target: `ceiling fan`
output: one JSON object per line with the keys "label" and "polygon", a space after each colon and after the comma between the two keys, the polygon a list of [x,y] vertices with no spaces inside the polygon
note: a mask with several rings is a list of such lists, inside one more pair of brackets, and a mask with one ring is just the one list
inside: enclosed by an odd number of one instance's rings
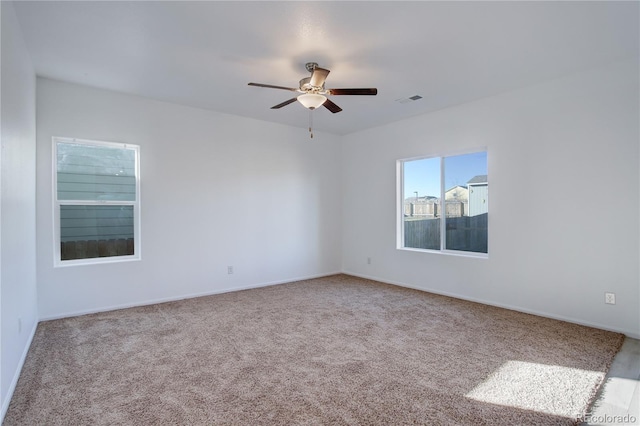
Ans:
{"label": "ceiling fan", "polygon": [[253,86],[278,89],[286,90],[300,93],[301,94],[270,108],[273,109],[278,109],[297,101],[310,110],[323,106],[333,113],[337,113],[343,110],[326,96],[330,95],[377,95],[377,88],[371,88],[326,89],[324,85],[330,70],[319,67],[317,63],[313,62],[308,62],[305,66],[307,70],[311,73],[311,76],[301,79],[298,88],[294,88],[250,82],[248,85]]}

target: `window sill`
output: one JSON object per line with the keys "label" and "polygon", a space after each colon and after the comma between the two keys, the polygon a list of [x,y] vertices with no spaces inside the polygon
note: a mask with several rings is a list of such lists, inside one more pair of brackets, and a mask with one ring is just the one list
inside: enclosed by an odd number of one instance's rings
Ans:
{"label": "window sill", "polygon": [[141,261],[141,256],[137,255],[130,256],[122,256],[102,257],[81,259],[69,260],[59,261],[61,260],[54,260],[54,268],[63,267],[79,266],[88,265],[94,265],[107,264],[137,261]]}
{"label": "window sill", "polygon": [[403,247],[399,247],[396,249],[403,251],[417,252],[458,257],[472,258],[481,259],[488,259],[489,257],[487,253],[481,253],[460,251],[448,250],[436,250],[413,248]]}

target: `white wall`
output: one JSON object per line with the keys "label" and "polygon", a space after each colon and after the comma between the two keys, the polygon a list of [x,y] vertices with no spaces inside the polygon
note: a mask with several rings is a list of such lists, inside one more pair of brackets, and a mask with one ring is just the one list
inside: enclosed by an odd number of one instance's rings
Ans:
{"label": "white wall", "polygon": [[0,3],[1,27],[1,100],[0,247],[0,365],[0,400],[1,404],[0,423],[6,411],[37,323],[37,312],[35,258],[36,237],[35,227],[35,75],[12,4],[4,1]]}
{"label": "white wall", "polygon": [[[341,209],[339,136],[317,133],[312,141],[305,130],[39,78],[37,82],[37,179],[38,283],[40,316],[44,319],[86,312],[255,286],[339,272],[341,264],[340,241]],[[141,154],[142,261],[53,268],[52,189],[52,135],[138,144]],[[235,274],[227,274],[228,265],[234,266]]]}
{"label": "white wall", "polygon": [[[640,338],[639,249],[639,110],[638,63],[621,63],[365,131],[343,137],[343,268],[345,272],[418,288],[619,331]],[[396,160],[425,155],[440,155],[483,146],[488,148],[490,200],[489,227],[489,259],[478,259],[396,250]],[[617,305],[604,305],[604,292],[616,292]],[[372,257],[372,265],[366,263],[366,257]]]}

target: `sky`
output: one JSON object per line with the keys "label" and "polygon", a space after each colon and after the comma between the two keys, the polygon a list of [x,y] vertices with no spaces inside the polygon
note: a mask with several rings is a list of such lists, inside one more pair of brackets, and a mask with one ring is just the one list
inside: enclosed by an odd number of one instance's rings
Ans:
{"label": "sky", "polygon": [[[440,157],[435,157],[408,161],[404,162],[404,198],[415,197],[416,190],[419,198],[428,195],[440,198]],[[444,162],[445,174],[445,191],[456,185],[465,186],[470,179],[477,175],[487,175],[487,156],[486,151],[475,153],[446,157]]]}

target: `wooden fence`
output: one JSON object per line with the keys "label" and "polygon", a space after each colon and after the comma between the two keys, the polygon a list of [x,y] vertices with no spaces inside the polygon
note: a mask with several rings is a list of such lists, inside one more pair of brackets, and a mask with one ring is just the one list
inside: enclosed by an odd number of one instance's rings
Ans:
{"label": "wooden fence", "polygon": [[[451,217],[446,219],[446,249],[484,253],[488,253],[488,214],[482,214],[477,216]],[[404,237],[405,247],[440,250],[440,218],[430,219],[404,220]]]}
{"label": "wooden fence", "polygon": [[404,247],[440,250],[440,218],[436,218],[432,219],[404,220]]}
{"label": "wooden fence", "polygon": [[[433,200],[415,203],[409,202],[404,202],[404,212],[405,216],[421,217],[437,217],[441,215],[441,206],[437,201]],[[468,215],[468,202],[456,201],[448,201],[445,203],[446,215],[448,217],[455,217]]]}
{"label": "wooden fence", "polygon": [[134,255],[134,238],[127,239],[92,240],[82,241],[73,241],[61,242],[61,260],[66,260],[105,257],[129,255]]}

